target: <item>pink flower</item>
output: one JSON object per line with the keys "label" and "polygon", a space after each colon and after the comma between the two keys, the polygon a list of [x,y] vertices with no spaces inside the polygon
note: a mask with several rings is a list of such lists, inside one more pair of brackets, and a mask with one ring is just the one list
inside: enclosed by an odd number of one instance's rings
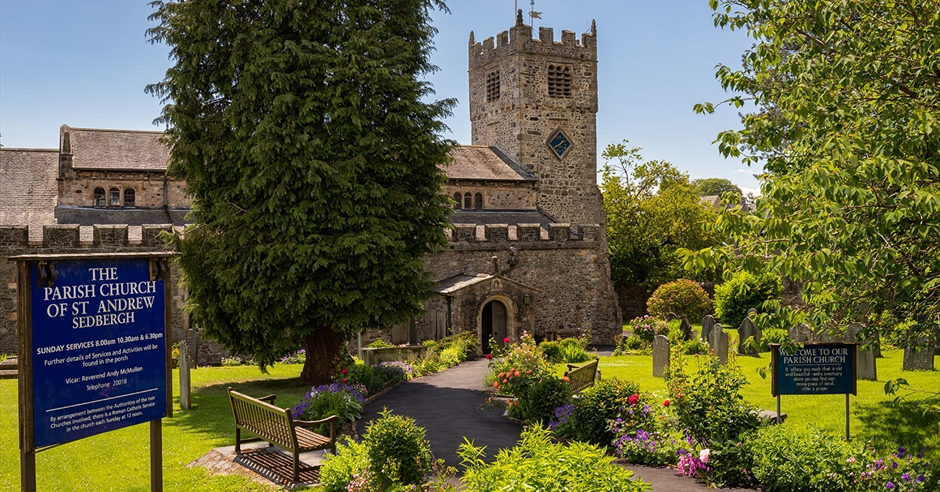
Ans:
{"label": "pink flower", "polygon": [[492,360],[493,356],[492,354],[486,354],[486,360]]}
{"label": "pink flower", "polygon": [[628,403],[629,401],[630,405],[635,405],[638,401],[638,395],[636,394],[632,394],[628,399]]}
{"label": "pink flower", "polygon": [[508,337],[504,338],[503,342],[506,343],[510,343],[511,341],[512,340]]}
{"label": "pink flower", "polygon": [[663,403],[664,408],[665,407],[668,407],[670,404],[670,400],[666,399]]}
{"label": "pink flower", "polygon": [[710,450],[708,449],[704,449],[700,451],[699,458],[702,462],[707,464],[709,461],[710,454]]}
{"label": "pink flower", "polygon": [[348,379],[346,378],[345,378],[341,381],[343,381],[343,384],[347,384],[348,383]]}

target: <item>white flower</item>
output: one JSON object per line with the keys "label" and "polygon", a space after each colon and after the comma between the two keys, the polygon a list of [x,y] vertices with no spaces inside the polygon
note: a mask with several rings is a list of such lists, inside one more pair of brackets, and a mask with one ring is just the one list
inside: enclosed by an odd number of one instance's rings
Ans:
{"label": "white flower", "polygon": [[708,449],[702,449],[699,454],[699,458],[702,462],[707,464],[709,462],[710,450]]}

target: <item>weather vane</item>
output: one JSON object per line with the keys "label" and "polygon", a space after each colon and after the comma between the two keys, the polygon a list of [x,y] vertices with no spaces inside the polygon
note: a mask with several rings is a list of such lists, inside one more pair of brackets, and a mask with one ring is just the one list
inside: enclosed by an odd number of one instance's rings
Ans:
{"label": "weather vane", "polygon": [[535,0],[530,0],[530,12],[529,10],[530,22],[531,26],[534,27],[534,20],[537,19],[541,19],[541,14],[543,13],[534,10]]}

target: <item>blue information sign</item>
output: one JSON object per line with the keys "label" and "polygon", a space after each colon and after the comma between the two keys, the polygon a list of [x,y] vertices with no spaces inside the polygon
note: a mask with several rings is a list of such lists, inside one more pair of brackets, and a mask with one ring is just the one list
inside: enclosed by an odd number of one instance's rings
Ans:
{"label": "blue information sign", "polygon": [[56,259],[54,280],[40,279],[36,262],[31,265],[32,342],[35,446],[40,447],[67,442],[136,424],[160,419],[166,416],[167,381],[164,280],[151,280],[150,258]]}
{"label": "blue information sign", "polygon": [[772,392],[773,396],[788,394],[856,394],[856,360],[857,348],[856,344],[836,343],[828,344],[807,344],[792,354],[788,354],[778,345],[772,345],[772,361],[773,373]]}

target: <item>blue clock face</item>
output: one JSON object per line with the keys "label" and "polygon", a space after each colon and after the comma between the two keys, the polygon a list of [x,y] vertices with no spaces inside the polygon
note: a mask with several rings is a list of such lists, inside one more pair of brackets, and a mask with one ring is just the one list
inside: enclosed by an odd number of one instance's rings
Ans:
{"label": "blue clock face", "polygon": [[570,141],[567,138],[561,130],[557,130],[555,134],[551,139],[548,144],[551,148],[554,153],[560,158],[564,155],[571,145]]}

